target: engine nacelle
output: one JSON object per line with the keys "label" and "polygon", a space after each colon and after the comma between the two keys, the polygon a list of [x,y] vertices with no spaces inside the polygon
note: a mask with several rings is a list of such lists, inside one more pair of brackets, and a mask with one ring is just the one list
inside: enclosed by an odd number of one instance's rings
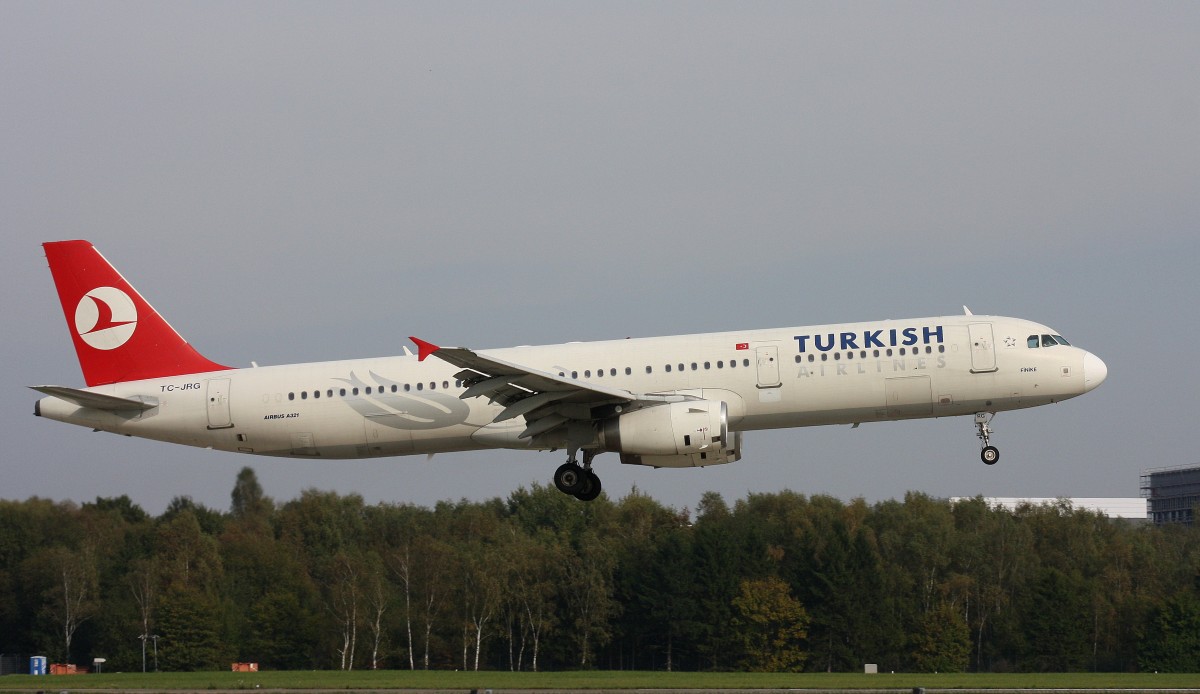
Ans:
{"label": "engine nacelle", "polygon": [[655,467],[685,467],[713,465],[734,462],[740,458],[740,432],[730,437],[726,402],[720,401],[698,400],[686,402],[672,403],[636,410],[605,421],[600,429],[600,441],[605,450],[619,452],[622,463],[644,465]]}

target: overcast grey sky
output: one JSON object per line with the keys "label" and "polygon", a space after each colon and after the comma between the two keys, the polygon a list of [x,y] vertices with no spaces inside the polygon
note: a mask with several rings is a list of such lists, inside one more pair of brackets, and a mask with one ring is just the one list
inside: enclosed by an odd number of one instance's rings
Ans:
{"label": "overcast grey sky", "polygon": [[369,501],[418,502],[506,495],[519,486],[548,481],[563,454],[507,451],[357,461],[298,461],[241,456],[112,436],[32,417],[35,384],[83,385],[40,242],[89,238],[206,357],[235,366],[396,354],[412,333],[442,344],[487,347],[960,313],[962,308],[1041,321],[1105,360],[1111,373],[1102,389],[1067,403],[997,416],[994,425],[1001,463],[981,465],[971,418],[749,433],[741,463],[698,470],[652,470],[596,459],[607,492],[621,497],[634,485],[671,505],[692,507],[706,489],[727,497],[784,489],[880,500],[917,490],[940,496],[1135,496],[1142,468],[1200,462],[1195,449],[1200,240],[1200,2],[374,3],[0,2],[0,281],[4,290],[0,403],[0,498],[86,499],[125,494],[156,514],[177,494],[224,509],[239,467],[253,465],[268,494],[285,501],[308,487],[360,493]]}

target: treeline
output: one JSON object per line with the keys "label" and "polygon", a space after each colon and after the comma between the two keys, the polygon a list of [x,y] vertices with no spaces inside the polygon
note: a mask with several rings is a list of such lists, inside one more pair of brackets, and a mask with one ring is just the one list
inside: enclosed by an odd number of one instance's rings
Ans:
{"label": "treeline", "polygon": [[433,507],[365,503],[360,496],[311,491],[279,505],[266,496],[249,467],[237,477],[228,513],[178,498],[156,519],[122,496],[79,505],[37,499],[0,502],[0,653],[50,656],[52,661],[85,664],[104,656],[107,671],[139,671],[145,643],[148,670],[226,669],[234,661],[252,661],[271,669],[328,668],[771,670],[860,671],[864,663],[877,663],[881,671],[1200,671],[1200,532],[1191,528],[1128,524],[1061,504],[1008,510],[989,508],[980,498],[953,504],[916,493],[877,504],[784,492],[752,495],[730,506],[717,494],[707,494],[693,513],[669,508],[642,494],[582,504],[550,487],[523,488],[502,501],[441,503]]}

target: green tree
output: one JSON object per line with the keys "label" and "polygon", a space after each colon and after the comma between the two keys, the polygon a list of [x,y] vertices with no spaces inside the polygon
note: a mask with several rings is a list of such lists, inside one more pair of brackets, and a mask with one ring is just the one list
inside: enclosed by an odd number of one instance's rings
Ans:
{"label": "green tree", "polygon": [[57,634],[58,647],[53,650],[65,661],[69,662],[72,655],[72,644],[80,626],[99,612],[97,580],[94,554],[88,549],[78,550],[56,545],[29,560],[27,570],[41,589],[43,618]]}
{"label": "green tree", "polygon": [[1139,666],[1143,672],[1200,672],[1200,602],[1193,591],[1184,591],[1175,595],[1153,611],[1148,621],[1146,632],[1139,652]]}
{"label": "green tree", "polygon": [[220,638],[220,604],[214,597],[199,590],[180,584],[173,584],[162,596],[157,610],[159,639],[157,646],[161,669],[171,671],[193,671],[221,669],[228,666],[228,657],[224,652]]}
{"label": "green tree", "polygon": [[1028,610],[1023,625],[1029,641],[1025,655],[1026,668],[1039,671],[1063,672],[1080,670],[1089,661],[1090,599],[1080,581],[1054,568],[1046,568],[1041,571],[1026,604]]}
{"label": "green tree", "polygon": [[926,613],[911,638],[913,658],[917,670],[921,672],[962,672],[966,670],[970,660],[971,641],[968,627],[961,614],[947,605],[942,605]]}
{"label": "green tree", "polygon": [[301,605],[301,593],[288,588],[269,592],[256,601],[249,610],[247,634],[241,651],[245,659],[260,663],[261,667],[271,669],[311,669],[317,666],[314,646],[318,640],[318,627],[316,617]]}
{"label": "green tree", "polygon": [[265,524],[274,510],[274,504],[272,500],[264,495],[262,488],[253,469],[249,467],[243,467],[237,476],[234,488],[231,493],[231,513],[234,520],[259,522]]}

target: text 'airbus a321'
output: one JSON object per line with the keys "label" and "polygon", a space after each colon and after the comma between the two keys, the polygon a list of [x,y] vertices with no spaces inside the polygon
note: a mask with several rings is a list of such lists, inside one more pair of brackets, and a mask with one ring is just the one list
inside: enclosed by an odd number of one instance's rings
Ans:
{"label": "text 'airbus a321'", "polygon": [[1107,369],[1101,358],[1071,345],[1051,328],[1024,319],[967,315],[480,350],[443,347],[412,337],[418,353],[379,358],[236,369],[214,363],[196,352],[86,240],[47,242],[43,245],[88,387],[34,386],[46,396],[34,405],[38,416],[115,433],[232,452],[291,457],[358,458],[501,448],[568,451],[568,459],[553,475],[557,488],[582,500],[596,499],[602,486],[591,465],[597,453],[616,452],[622,463],[658,467],[690,467],[730,463],[740,459],[742,432],[750,430],[973,415],[984,463],[995,464],[1000,454],[990,442],[989,420],[997,412],[1049,404],[1087,393],[1105,381]]}

